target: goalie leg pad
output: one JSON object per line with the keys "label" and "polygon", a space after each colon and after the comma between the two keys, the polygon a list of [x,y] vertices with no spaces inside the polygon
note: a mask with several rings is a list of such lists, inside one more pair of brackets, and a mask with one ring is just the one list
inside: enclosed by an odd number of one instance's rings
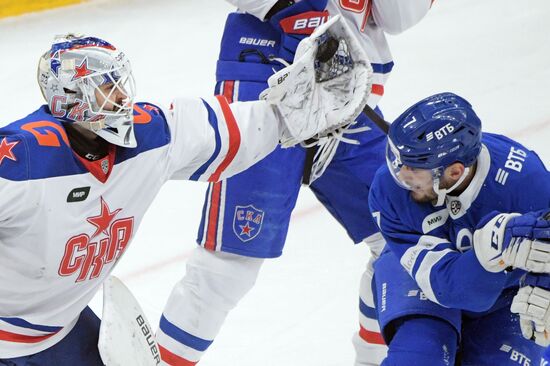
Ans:
{"label": "goalie leg pad", "polygon": [[110,276],[104,283],[103,290],[104,299],[103,304],[103,311],[98,346],[102,359],[106,366],[124,366],[128,365],[143,366],[155,366],[161,363],[160,352],[152,328],[139,304],[132,294],[121,281],[114,276]]}

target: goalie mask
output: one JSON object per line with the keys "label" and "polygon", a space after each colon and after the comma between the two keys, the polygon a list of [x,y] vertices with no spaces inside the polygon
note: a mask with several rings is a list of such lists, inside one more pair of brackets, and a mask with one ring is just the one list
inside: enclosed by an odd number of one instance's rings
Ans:
{"label": "goalie mask", "polygon": [[110,143],[126,147],[136,147],[136,142],[133,129],[133,103],[135,92],[135,86],[129,61],[123,53],[107,42],[97,38],[70,34],[56,37],[50,50],[43,54],[39,61],[38,72],[38,83],[52,115],[62,121],[76,123],[94,132]]}

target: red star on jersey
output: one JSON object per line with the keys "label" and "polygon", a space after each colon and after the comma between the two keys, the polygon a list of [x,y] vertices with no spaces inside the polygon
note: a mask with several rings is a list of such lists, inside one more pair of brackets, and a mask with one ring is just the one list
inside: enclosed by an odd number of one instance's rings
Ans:
{"label": "red star on jersey", "polygon": [[96,236],[102,232],[107,235],[109,234],[107,230],[111,222],[115,216],[122,209],[118,209],[112,212],[111,213],[107,204],[101,196],[101,214],[97,216],[87,218],[87,221],[96,227],[96,231],[92,236],[92,238]]}
{"label": "red star on jersey", "polygon": [[19,142],[20,141],[8,142],[7,143],[7,139],[4,137],[1,142],[0,145],[0,165],[1,165],[5,157],[13,161],[17,161],[16,157],[15,156],[12,151],[12,150]]}
{"label": "red star on jersey", "polygon": [[239,225],[241,229],[241,231],[240,235],[242,235],[244,234],[250,237],[251,236],[251,232],[255,229],[251,227],[250,227],[248,222],[247,221],[246,225]]}
{"label": "red star on jersey", "polygon": [[79,66],[75,66],[75,74],[72,79],[73,80],[92,74],[93,72],[92,70],[88,69],[87,64],[87,58],[85,58]]}

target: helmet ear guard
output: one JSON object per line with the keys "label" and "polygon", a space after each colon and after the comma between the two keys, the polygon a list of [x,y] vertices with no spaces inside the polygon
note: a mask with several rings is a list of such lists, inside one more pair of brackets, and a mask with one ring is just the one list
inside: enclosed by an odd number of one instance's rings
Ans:
{"label": "helmet ear guard", "polygon": [[60,120],[77,124],[94,132],[111,143],[126,147],[136,147],[136,142],[133,129],[133,107],[135,92],[135,85],[129,61],[123,53],[107,42],[97,38],[68,34],[55,38],[51,48],[40,57],[37,75],[40,88],[52,115]]}
{"label": "helmet ear guard", "polygon": [[[399,173],[403,165],[413,168],[430,170],[432,174],[433,188],[438,196],[437,205],[443,204],[446,195],[459,186],[468,175],[470,166],[474,164],[481,150],[481,122],[469,103],[464,99],[452,93],[440,93],[424,99],[409,108],[392,123],[388,135],[388,143],[386,151],[386,159],[388,167],[395,181],[402,187],[406,189],[412,189],[399,178]],[[445,168],[456,162],[460,162],[465,166],[465,170],[459,179],[451,188],[445,189],[439,188],[440,179],[443,175]]]}

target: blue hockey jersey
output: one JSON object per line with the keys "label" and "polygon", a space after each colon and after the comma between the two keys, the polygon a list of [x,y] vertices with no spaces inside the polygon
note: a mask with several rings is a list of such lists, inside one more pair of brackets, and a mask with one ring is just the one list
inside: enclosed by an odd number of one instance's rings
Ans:
{"label": "blue hockey jersey", "polygon": [[457,196],[448,195],[444,205],[436,207],[428,203],[418,203],[412,200],[408,191],[397,185],[386,166],[381,167],[375,177],[369,196],[370,208],[390,248],[429,299],[444,306],[473,311],[483,311],[491,307],[505,288],[516,286],[523,271],[492,273],[485,271],[471,249],[474,230],[483,217],[494,211],[523,213],[550,207],[550,175],[537,154],[518,143],[503,136],[485,133],[482,138],[483,146],[477,164],[475,175],[466,190]]}

